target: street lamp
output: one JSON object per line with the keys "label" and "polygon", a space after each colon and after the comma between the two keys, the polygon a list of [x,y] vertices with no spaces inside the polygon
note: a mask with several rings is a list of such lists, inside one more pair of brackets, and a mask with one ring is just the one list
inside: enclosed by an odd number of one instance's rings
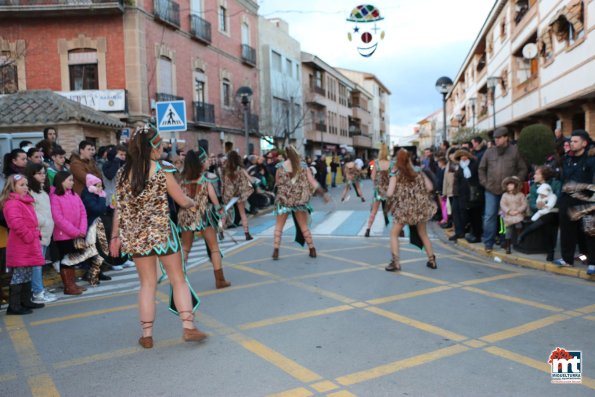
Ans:
{"label": "street lamp", "polygon": [[250,87],[242,86],[236,91],[236,96],[240,98],[241,103],[244,108],[244,127],[246,146],[246,156],[250,155],[249,154],[249,124],[250,102],[251,96],[253,95],[253,91]]}
{"label": "street lamp", "polygon": [[452,87],[453,83],[451,79],[447,75],[439,78],[436,82],[435,87],[438,92],[443,95],[443,141],[447,141],[446,113],[446,96],[450,91]]}
{"label": "street lamp", "polygon": [[493,123],[494,131],[496,128],[496,117],[495,96],[495,89],[497,84],[501,81],[501,77],[498,77],[494,76],[492,77],[488,77],[487,80],[487,85],[490,90],[491,90],[492,94],[493,119]]}
{"label": "street lamp", "polygon": [[477,99],[476,97],[470,97],[469,100],[471,106],[472,114],[472,131],[474,134],[475,130],[475,115]]}

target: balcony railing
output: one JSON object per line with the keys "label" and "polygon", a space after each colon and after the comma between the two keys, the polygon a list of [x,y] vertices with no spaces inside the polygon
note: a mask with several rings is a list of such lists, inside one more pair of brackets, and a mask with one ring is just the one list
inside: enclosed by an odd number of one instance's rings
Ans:
{"label": "balcony railing", "polygon": [[124,13],[124,0],[0,0],[0,15],[5,16],[11,15],[18,16],[33,16],[64,15],[105,14]]}
{"label": "balcony railing", "polygon": [[180,29],[180,8],[178,3],[170,0],[154,0],[154,12],[155,18],[165,23]]}
{"label": "balcony railing", "polygon": [[201,102],[193,102],[194,112],[194,120],[197,124],[204,125],[215,125],[215,116],[214,105],[209,103]]}
{"label": "balcony railing", "polygon": [[212,40],[211,37],[211,24],[207,21],[200,17],[196,15],[191,15],[191,33],[193,37],[208,44],[210,44]]}
{"label": "balcony railing", "polygon": [[316,123],[315,126],[315,130],[317,131],[326,132],[327,128],[326,124],[324,123]]}
{"label": "balcony railing", "polygon": [[156,93],[156,101],[158,102],[169,101],[184,100],[184,98],[179,96],[171,95],[173,94],[161,93]]}
{"label": "balcony railing", "polygon": [[324,88],[314,85],[312,86],[311,87],[311,91],[312,91],[323,96],[327,95],[326,94],[326,92]]}
{"label": "balcony railing", "polygon": [[253,66],[256,66],[256,53],[255,49],[245,44],[241,44],[241,54],[243,62]]}

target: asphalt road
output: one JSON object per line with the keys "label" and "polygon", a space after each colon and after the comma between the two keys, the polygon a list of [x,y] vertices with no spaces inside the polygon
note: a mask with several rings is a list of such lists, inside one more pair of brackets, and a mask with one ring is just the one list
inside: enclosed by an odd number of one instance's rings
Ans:
{"label": "asphalt road", "polygon": [[[136,342],[140,334],[136,304],[137,281],[132,270],[114,273],[114,281],[75,299],[64,299],[26,316],[0,316],[0,396],[276,396],[297,397],[319,395],[334,397],[363,396],[544,396],[555,395],[592,396],[595,385],[595,291],[593,282],[492,262],[465,252],[459,247],[434,240],[438,261],[437,271],[425,267],[425,253],[403,242],[401,257],[403,270],[397,274],[383,271],[389,257],[387,230],[379,218],[371,239],[362,236],[370,204],[352,198],[341,204],[333,191],[334,202],[324,205],[316,198],[312,226],[318,258],[309,258],[307,250],[292,242],[292,225],[285,231],[279,261],[271,261],[273,216],[263,215],[250,220],[255,240],[236,244],[226,236],[224,269],[233,287],[215,291],[212,270],[201,254],[201,242],[195,244],[189,278],[202,300],[197,316],[197,325],[211,336],[203,343],[194,344],[182,342],[180,321],[166,310],[169,287],[166,282],[159,287],[154,349],[144,350]],[[550,354],[557,346],[572,352],[581,351],[582,384],[551,384]],[[243,230],[231,230],[238,240]]]}

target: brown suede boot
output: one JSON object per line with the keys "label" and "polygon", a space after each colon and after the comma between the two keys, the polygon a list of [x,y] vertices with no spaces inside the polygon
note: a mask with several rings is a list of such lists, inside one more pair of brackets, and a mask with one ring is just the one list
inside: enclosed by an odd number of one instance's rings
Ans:
{"label": "brown suede boot", "polygon": [[309,247],[309,255],[310,257],[315,258],[317,257],[317,253],[315,247],[311,247],[310,249]]}
{"label": "brown suede boot", "polygon": [[60,274],[64,287],[64,295],[79,295],[83,292],[76,284],[74,280],[74,268],[68,267],[64,267],[60,269]]}
{"label": "brown suede boot", "polygon": [[511,239],[507,239],[506,238],[505,243],[506,254],[511,254],[512,250],[511,251],[512,245]]}
{"label": "brown suede boot", "polygon": [[192,323],[192,328],[183,327],[183,340],[187,342],[198,342],[204,340],[208,335],[195,327],[193,323],[194,317],[193,313],[190,311],[180,311],[179,316],[183,323],[188,322]]}
{"label": "brown suede boot", "polygon": [[224,274],[222,269],[218,269],[220,270],[214,270],[216,284],[216,288],[219,289],[225,288],[230,286],[231,284],[229,281],[225,280]]}

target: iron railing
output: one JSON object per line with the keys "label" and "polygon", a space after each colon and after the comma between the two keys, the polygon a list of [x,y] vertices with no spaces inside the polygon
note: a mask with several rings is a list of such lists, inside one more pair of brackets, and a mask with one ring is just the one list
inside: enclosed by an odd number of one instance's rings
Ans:
{"label": "iron railing", "polygon": [[193,102],[194,112],[194,122],[201,124],[215,124],[215,109],[213,104],[202,102]]}
{"label": "iron railing", "polygon": [[179,28],[180,26],[180,7],[178,3],[171,0],[154,0],[154,12],[155,18],[166,23]]}
{"label": "iron railing", "polygon": [[256,53],[255,49],[245,44],[241,44],[241,51],[242,59],[244,62],[254,66],[256,65]]}
{"label": "iron railing", "polygon": [[197,15],[190,15],[191,21],[191,33],[193,37],[206,43],[211,43],[212,40],[211,35],[211,24],[207,21]]}

